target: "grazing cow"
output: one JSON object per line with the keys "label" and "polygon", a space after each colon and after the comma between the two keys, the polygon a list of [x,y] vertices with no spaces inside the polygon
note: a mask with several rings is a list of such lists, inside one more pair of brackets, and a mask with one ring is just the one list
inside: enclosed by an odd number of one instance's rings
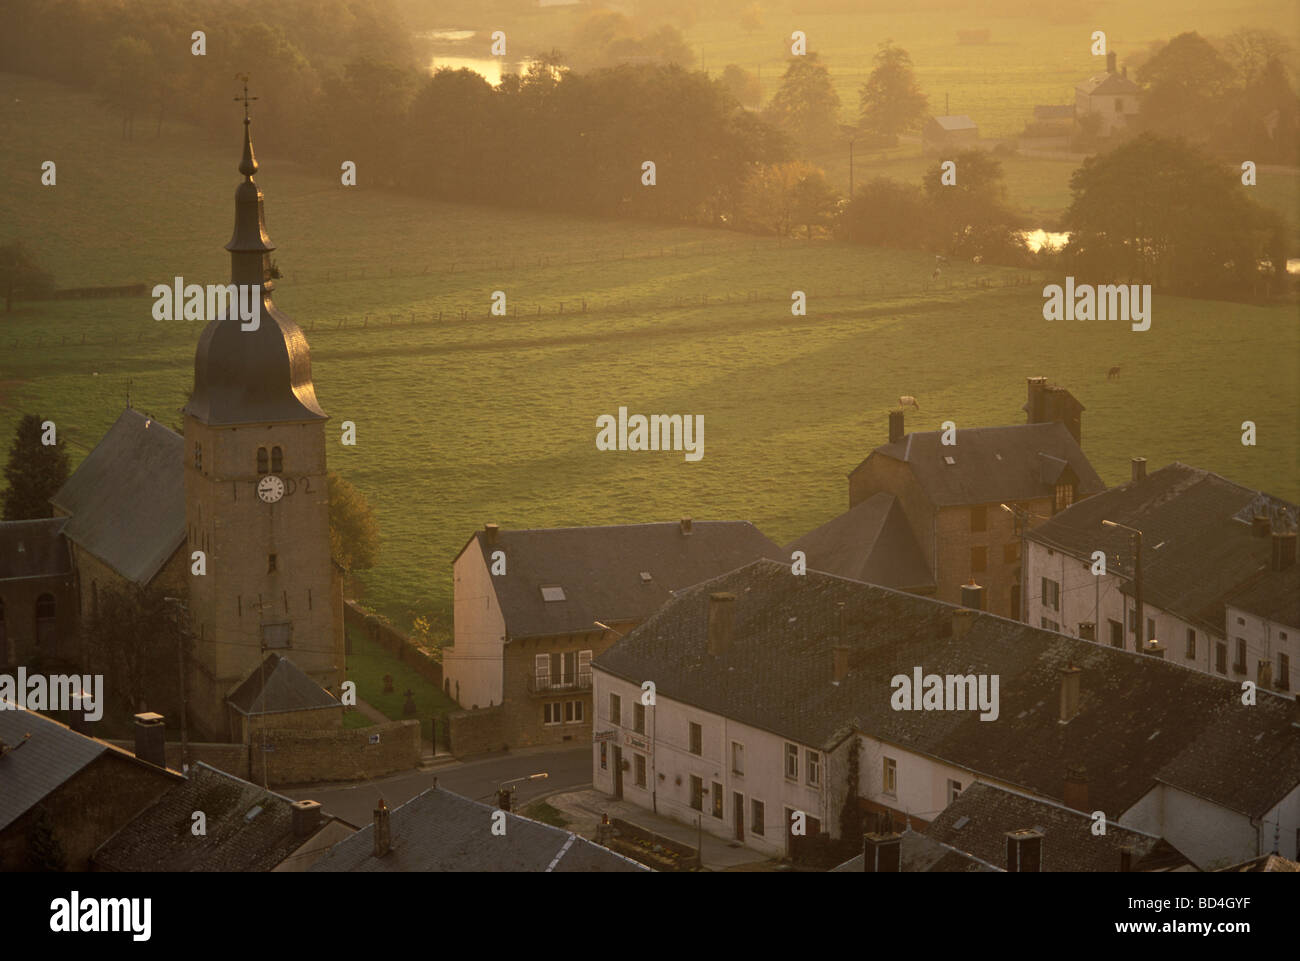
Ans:
{"label": "grazing cow", "polygon": [[936,266],[932,274],[931,279],[933,281],[937,280],[940,277],[941,271],[939,266]]}
{"label": "grazing cow", "polygon": [[1113,379],[1118,379],[1120,372],[1121,368],[1119,366],[1115,366],[1109,369],[1108,376],[1108,380]]}
{"label": "grazing cow", "polygon": [[900,407],[912,407],[919,411],[919,406],[915,398],[910,395],[905,395],[899,397],[899,403]]}

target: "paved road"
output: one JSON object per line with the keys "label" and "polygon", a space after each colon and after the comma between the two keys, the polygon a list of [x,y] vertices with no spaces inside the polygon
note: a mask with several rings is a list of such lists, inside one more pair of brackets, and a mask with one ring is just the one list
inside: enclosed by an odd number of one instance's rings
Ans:
{"label": "paved road", "polygon": [[381,797],[391,809],[431,787],[436,777],[439,786],[469,798],[495,804],[497,784],[501,781],[543,772],[548,773],[549,778],[518,783],[515,794],[518,807],[539,795],[558,790],[591,787],[592,753],[589,745],[580,748],[522,750],[463,763],[459,762],[438,766],[428,771],[411,772],[372,782],[293,789],[280,792],[293,799],[312,799],[320,802],[324,810],[358,826],[363,826],[372,820],[375,805]]}

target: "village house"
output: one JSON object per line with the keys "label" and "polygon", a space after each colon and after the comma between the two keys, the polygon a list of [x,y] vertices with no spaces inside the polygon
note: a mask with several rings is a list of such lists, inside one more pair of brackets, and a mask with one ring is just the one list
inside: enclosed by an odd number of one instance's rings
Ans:
{"label": "village house", "polygon": [[[593,782],[598,789],[774,856],[789,853],[790,825],[802,821],[808,833],[840,838],[847,805],[866,821],[923,831],[974,782],[986,782],[1090,814],[1102,809],[1113,823],[1165,840],[1200,868],[1268,852],[1294,856],[1300,822],[1300,726],[1296,700],[1260,690],[1256,705],[1243,705],[1240,685],[1148,655],[1098,645],[971,609],[815,572],[795,577],[787,565],[762,560],[684,591],[593,662],[595,700],[601,707],[593,749]],[[985,721],[976,707],[896,711],[891,678],[919,669],[945,678],[1000,678],[997,720]],[[646,681],[653,682],[653,704],[641,700]]]}
{"label": "village house", "polygon": [[1127,77],[1127,66],[1119,73],[1116,68],[1116,53],[1112,50],[1106,54],[1107,60],[1106,73],[1095,75],[1075,87],[1075,116],[1076,122],[1089,115],[1098,117],[1098,135],[1103,138],[1110,137],[1131,125],[1135,120],[1138,113],[1141,88]]}
{"label": "village house", "polygon": [[974,121],[968,115],[954,115],[950,116],[932,116],[923,126],[921,132],[923,151],[927,153],[934,153],[946,150],[958,150],[975,146],[979,140],[979,131]]}
{"label": "village house", "polygon": [[[890,412],[888,443],[878,446],[849,475],[849,512],[807,536],[809,567],[855,578],[888,568],[880,583],[922,593],[931,591],[940,601],[959,602],[963,585],[978,584],[988,611],[1019,619],[1022,609],[1021,539],[1023,532],[1076,502],[1103,490],[1104,485],[1081,449],[1081,405],[1066,388],[1048,385],[1045,377],[1028,379],[1027,423],[1020,425],[905,433],[902,410]],[[885,546],[878,551],[854,515],[855,508],[874,499],[871,515],[885,518],[874,527]],[[910,528],[911,538],[904,536],[881,493],[895,500]],[[921,577],[922,562],[929,576]]]}
{"label": "village house", "polygon": [[68,542],[62,534],[65,518],[0,522],[0,669],[10,673],[20,664],[33,666],[70,660],[76,652],[77,601],[76,584]]}
{"label": "village house", "polygon": [[454,561],[454,644],[444,650],[445,689],[462,707],[492,712],[453,719],[453,747],[458,753],[512,746],[587,741],[592,733],[591,660],[681,589],[761,557],[782,557],[781,549],[749,523],[682,520],[676,523],[506,531],[491,523],[471,536]]}
{"label": "village house", "polygon": [[[1147,475],[1145,458],[1133,459],[1131,481],[1074,506],[1026,533],[1030,580],[1029,623],[1133,651],[1141,645],[1157,642],[1168,659],[1192,669],[1285,692],[1296,690],[1294,667],[1300,657],[1300,571],[1296,565],[1296,506],[1203,470],[1176,463]],[[1137,560],[1141,568],[1142,612],[1137,612]],[[1105,573],[1096,573],[1096,551],[1105,554]]]}
{"label": "village house", "polygon": [[460,796],[437,786],[436,778],[432,787],[391,811],[381,799],[372,822],[334,845],[307,869],[312,872],[525,872],[548,873],[644,873],[651,869],[568,831]]}

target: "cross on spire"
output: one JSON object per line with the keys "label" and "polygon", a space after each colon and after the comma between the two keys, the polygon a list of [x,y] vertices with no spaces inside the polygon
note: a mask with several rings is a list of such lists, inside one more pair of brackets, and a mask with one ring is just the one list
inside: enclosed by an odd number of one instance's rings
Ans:
{"label": "cross on spire", "polygon": [[249,115],[248,108],[249,102],[258,100],[258,97],[248,97],[248,84],[249,74],[237,74],[235,78],[241,82],[243,86],[243,93],[242,97],[238,96],[232,99],[244,102],[245,125],[249,123]]}

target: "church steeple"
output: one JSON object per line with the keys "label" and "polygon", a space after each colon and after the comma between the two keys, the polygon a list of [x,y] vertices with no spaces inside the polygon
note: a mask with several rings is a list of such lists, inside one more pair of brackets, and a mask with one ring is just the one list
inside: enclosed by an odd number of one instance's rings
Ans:
{"label": "church steeple", "polygon": [[248,96],[246,83],[243,96],[234,98],[244,103],[244,144],[239,170],[244,179],[236,188],[234,231],[226,248],[231,255],[231,283],[244,290],[258,286],[258,298],[242,295],[246,304],[256,299],[259,309],[258,327],[247,330],[237,310],[209,321],[196,350],[194,390],[185,412],[214,427],[263,422],[322,420],[328,418],[317,401],[311,375],[309,347],[300,327],[273,305],[270,253],[276,249],[266,232],[262,191],[253,178],[259,167],[253,151],[248,103],[258,98]]}

